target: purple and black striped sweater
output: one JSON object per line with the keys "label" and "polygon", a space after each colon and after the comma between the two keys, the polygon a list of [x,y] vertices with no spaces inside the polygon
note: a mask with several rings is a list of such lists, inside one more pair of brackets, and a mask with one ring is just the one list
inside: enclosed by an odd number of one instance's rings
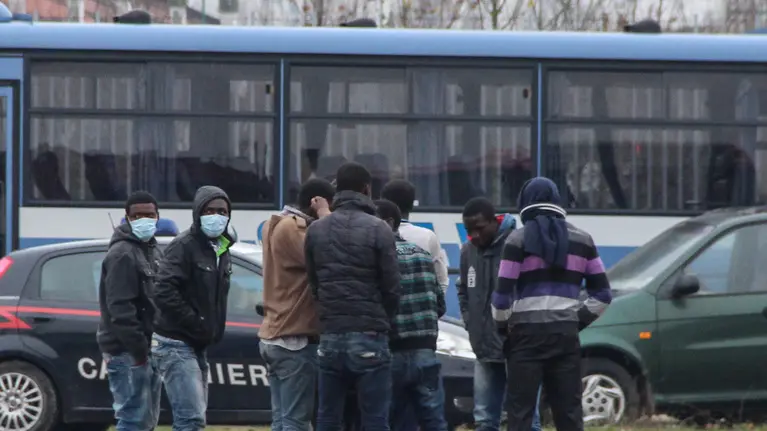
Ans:
{"label": "purple and black striped sweater", "polygon": [[[566,268],[550,268],[540,257],[524,253],[524,227],[511,233],[505,242],[499,269],[498,282],[492,297],[492,310],[494,319],[499,322],[508,322],[509,329],[519,333],[576,333],[600,316],[612,300],[609,284],[602,261],[590,235],[568,223],[569,245]],[[579,299],[584,279],[588,297],[584,302]]]}

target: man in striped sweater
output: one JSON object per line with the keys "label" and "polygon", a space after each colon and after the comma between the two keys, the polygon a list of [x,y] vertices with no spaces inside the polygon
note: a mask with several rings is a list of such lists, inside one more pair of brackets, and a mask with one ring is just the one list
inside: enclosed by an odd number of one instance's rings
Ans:
{"label": "man in striped sweater", "polygon": [[[530,429],[539,386],[541,382],[552,410],[554,422],[558,431],[582,431],[583,425],[579,331],[597,319],[611,301],[610,287],[594,241],[589,234],[567,223],[565,210],[559,206],[560,196],[556,185],[549,178],[537,177],[524,184],[520,193],[518,206],[524,227],[511,233],[504,244],[498,276],[498,283],[492,298],[492,310],[495,320],[507,328],[509,339],[506,355],[509,369],[515,377],[515,384],[508,388],[509,409],[508,426],[510,431]],[[584,302],[580,301],[580,292],[584,279],[588,296]]]}
{"label": "man in striped sweater", "polygon": [[[390,225],[395,234],[402,290],[397,313],[391,323],[389,347],[392,354],[392,402],[389,416],[392,431],[412,430],[420,425],[421,431],[447,431],[447,426],[444,417],[444,394],[441,381],[441,364],[436,355],[436,343],[438,335],[438,320],[446,311],[444,292],[439,285],[431,255],[416,244],[406,241],[397,233],[401,220],[401,212],[396,204],[387,200],[378,200],[376,204],[376,215]],[[407,412],[415,411],[418,424],[413,424]]]}

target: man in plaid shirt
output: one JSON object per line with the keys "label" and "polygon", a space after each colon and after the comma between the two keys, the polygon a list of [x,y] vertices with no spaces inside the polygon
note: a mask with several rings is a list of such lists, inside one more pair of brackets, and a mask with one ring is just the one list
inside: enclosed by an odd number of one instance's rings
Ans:
{"label": "man in plaid shirt", "polygon": [[441,379],[441,364],[436,355],[436,343],[438,335],[438,320],[446,311],[444,292],[438,283],[431,254],[414,244],[406,241],[397,233],[401,220],[401,213],[397,205],[387,200],[375,201],[377,216],[391,225],[395,234],[402,288],[398,311],[391,324],[389,347],[392,353],[392,401],[390,413],[391,431],[412,430],[416,425],[408,423],[408,408],[413,410],[422,431],[446,431],[447,427],[444,417],[444,395]]}

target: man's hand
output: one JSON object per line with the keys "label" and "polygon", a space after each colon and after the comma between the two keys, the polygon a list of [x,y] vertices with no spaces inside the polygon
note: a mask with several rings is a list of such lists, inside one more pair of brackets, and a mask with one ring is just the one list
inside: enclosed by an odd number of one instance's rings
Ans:
{"label": "man's hand", "polygon": [[311,199],[311,207],[317,214],[319,218],[321,218],[329,214],[330,214],[329,204],[327,200],[322,197],[317,196]]}

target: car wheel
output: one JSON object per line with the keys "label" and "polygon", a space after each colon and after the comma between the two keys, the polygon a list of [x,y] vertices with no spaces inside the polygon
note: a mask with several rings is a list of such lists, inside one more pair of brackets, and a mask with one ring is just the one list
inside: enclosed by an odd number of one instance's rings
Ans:
{"label": "car wheel", "polygon": [[7,431],[50,431],[58,420],[59,414],[58,400],[52,383],[46,374],[36,367],[26,362],[18,361],[0,362],[0,429]]}
{"label": "car wheel", "polygon": [[583,371],[582,378],[583,388],[582,403],[584,422],[588,425],[614,423],[634,420],[638,417],[639,409],[639,395],[635,381],[625,369],[613,361],[602,358],[584,358],[582,366]]}

